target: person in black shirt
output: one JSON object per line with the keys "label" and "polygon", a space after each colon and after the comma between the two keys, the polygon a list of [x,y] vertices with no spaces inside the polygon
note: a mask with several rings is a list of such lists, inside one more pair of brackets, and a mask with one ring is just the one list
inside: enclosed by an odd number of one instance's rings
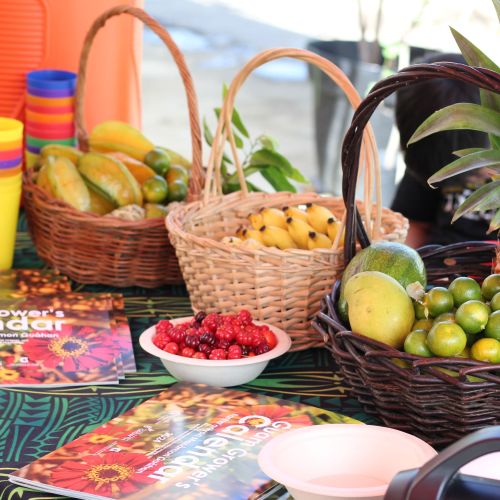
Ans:
{"label": "person in black shirt", "polygon": [[[397,189],[391,208],[395,211],[400,212],[410,220],[410,229],[406,243],[414,248],[429,243],[445,244],[462,241],[487,239],[487,231],[492,214],[475,212],[464,215],[451,225],[451,220],[455,211],[472,192],[488,180],[488,176],[477,170],[448,179],[436,184],[436,189],[431,188],[426,180],[438,170],[457,158],[452,152],[468,148],[488,147],[488,140],[486,134],[468,130],[437,132],[407,147],[407,142],[421,123],[434,112],[451,104],[463,102],[480,103],[479,90],[474,86],[455,80],[439,78],[426,81],[398,90],[396,97],[396,122],[400,135],[400,142],[406,165],[405,173]],[[418,62],[429,63],[443,61],[466,63],[461,55],[453,54],[440,54],[426,57]]]}

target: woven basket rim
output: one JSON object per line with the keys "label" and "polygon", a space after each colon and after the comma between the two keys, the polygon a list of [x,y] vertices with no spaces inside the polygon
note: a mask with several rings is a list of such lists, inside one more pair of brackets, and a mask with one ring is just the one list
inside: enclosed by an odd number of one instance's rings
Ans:
{"label": "woven basket rim", "polygon": [[[261,208],[262,204],[257,204],[257,200],[268,199],[283,193],[251,192],[245,195],[241,191],[229,194],[210,198],[208,205],[201,200],[193,202],[183,206],[176,207],[165,217],[165,224],[168,232],[184,239],[188,239],[200,246],[209,244],[213,248],[233,254],[241,253],[248,255],[272,255],[284,257],[288,255],[299,256],[309,256],[313,253],[319,256],[328,256],[342,254],[344,249],[341,245],[336,249],[327,249],[319,248],[312,250],[291,248],[284,250],[278,248],[265,246],[256,248],[237,246],[230,246],[220,241],[204,236],[198,236],[183,228],[186,217],[207,207],[213,207],[222,204],[239,200],[251,201],[255,199],[256,205]],[[288,193],[292,196],[310,198],[318,201],[333,200],[338,203],[343,201],[342,197],[324,196],[314,192],[305,193]],[[401,214],[382,206],[382,215],[393,214],[406,226],[408,220]]]}

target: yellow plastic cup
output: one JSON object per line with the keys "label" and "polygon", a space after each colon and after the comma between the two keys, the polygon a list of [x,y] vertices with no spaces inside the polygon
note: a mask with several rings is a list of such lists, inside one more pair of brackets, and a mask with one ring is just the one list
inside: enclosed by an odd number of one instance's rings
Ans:
{"label": "yellow plastic cup", "polygon": [[23,123],[15,119],[11,118],[0,117],[0,142],[5,143],[13,143],[18,145],[22,141],[23,135]]}
{"label": "yellow plastic cup", "polygon": [[18,216],[21,196],[22,176],[20,175],[13,177],[1,178],[0,183],[0,270],[4,270],[12,268],[14,254]]}

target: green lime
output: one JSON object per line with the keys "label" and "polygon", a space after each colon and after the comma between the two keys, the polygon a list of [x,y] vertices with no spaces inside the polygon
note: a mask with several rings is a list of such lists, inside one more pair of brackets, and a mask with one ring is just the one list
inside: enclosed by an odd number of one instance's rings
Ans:
{"label": "green lime", "polygon": [[189,175],[187,170],[183,167],[179,165],[171,165],[165,175],[168,185],[177,180],[182,180],[187,185],[189,180]]}
{"label": "green lime", "polygon": [[167,198],[168,194],[168,186],[166,181],[162,176],[156,175],[145,180],[142,186],[142,190],[145,201],[151,203],[160,203],[164,202]]}
{"label": "green lime", "polygon": [[428,331],[432,328],[433,324],[433,323],[432,319],[428,318],[430,319],[420,319],[413,323],[412,330],[417,330],[421,329],[427,331]]}
{"label": "green lime", "polygon": [[427,335],[427,331],[423,330],[415,330],[410,332],[406,338],[404,344],[404,351],[410,354],[426,357],[432,357],[433,355],[429,349],[426,342]]}
{"label": "green lime", "polygon": [[484,302],[477,300],[470,300],[460,305],[455,314],[456,321],[463,329],[467,333],[472,334],[476,334],[484,330],[489,318],[489,307]]}
{"label": "green lime", "polygon": [[500,274],[492,274],[485,278],[482,284],[481,288],[482,294],[486,300],[491,300],[496,293],[500,292]]}
{"label": "green lime", "polygon": [[460,326],[452,322],[442,322],[434,325],[428,334],[427,339],[428,346],[432,353],[438,356],[447,357],[452,357],[456,356],[462,352],[466,346],[467,340],[466,334]]}
{"label": "green lime", "polygon": [[458,277],[449,284],[448,290],[452,293],[455,307],[458,307],[465,302],[469,300],[481,300],[482,296],[481,289],[479,285],[474,279],[466,277]]}
{"label": "green lime", "polygon": [[159,175],[164,176],[167,172],[169,168],[170,164],[170,157],[167,152],[159,148],[155,148],[147,153],[144,159],[144,163],[150,167]]}
{"label": "green lime", "polygon": [[433,287],[430,291],[426,293],[424,303],[432,317],[436,317],[443,313],[449,312],[453,309],[454,301],[452,293],[443,287]]}
{"label": "green lime", "polygon": [[168,202],[177,201],[184,201],[187,195],[188,188],[186,183],[185,183],[180,179],[168,184],[168,199],[167,197]]}
{"label": "green lime", "polygon": [[493,312],[489,317],[489,319],[485,329],[485,333],[486,337],[493,338],[500,341],[500,310]]}
{"label": "green lime", "polygon": [[498,340],[491,338],[482,338],[477,341],[472,345],[471,350],[471,355],[474,360],[496,363],[500,363],[500,343]]}
{"label": "green lime", "polygon": [[456,322],[455,317],[455,313],[453,312],[447,312],[441,314],[435,318],[433,324],[439,323],[445,321],[447,321]]}
{"label": "green lime", "polygon": [[495,312],[495,311],[500,310],[500,292],[499,292],[494,295],[489,304],[492,311]]}
{"label": "green lime", "polygon": [[160,204],[150,203],[145,203],[144,207],[146,211],[146,217],[147,219],[152,218],[162,218],[166,217],[167,213],[167,210],[165,206]]}
{"label": "green lime", "polygon": [[423,319],[427,319],[428,315],[428,313],[426,316],[426,309],[423,303],[419,302],[420,301],[416,301],[412,304],[414,305],[415,317],[418,320]]}

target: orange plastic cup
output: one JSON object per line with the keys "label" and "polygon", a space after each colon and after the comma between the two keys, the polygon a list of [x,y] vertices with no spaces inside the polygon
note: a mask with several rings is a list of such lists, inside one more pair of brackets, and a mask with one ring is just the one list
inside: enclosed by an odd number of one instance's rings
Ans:
{"label": "orange plastic cup", "polygon": [[22,164],[19,164],[19,165],[10,169],[0,169],[0,179],[3,178],[13,177],[21,173],[22,169]]}
{"label": "orange plastic cup", "polygon": [[26,122],[30,121],[35,123],[54,124],[64,124],[72,122],[74,117],[73,113],[53,114],[48,115],[43,113],[39,113],[26,108],[25,117],[26,115]]}
{"label": "orange plastic cup", "polygon": [[26,103],[38,106],[54,107],[67,106],[74,106],[75,99],[74,97],[56,98],[48,98],[38,97],[27,94],[26,97]]}

